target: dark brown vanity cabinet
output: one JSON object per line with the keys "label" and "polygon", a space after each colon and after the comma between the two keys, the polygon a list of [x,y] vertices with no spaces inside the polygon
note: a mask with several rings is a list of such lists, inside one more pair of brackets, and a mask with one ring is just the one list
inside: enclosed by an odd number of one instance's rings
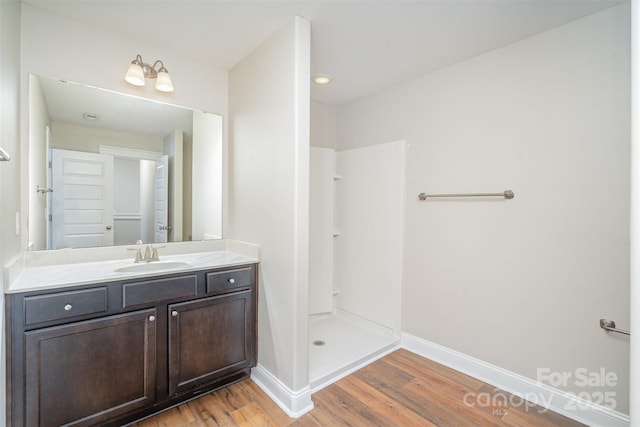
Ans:
{"label": "dark brown vanity cabinet", "polygon": [[25,407],[39,409],[26,411],[25,425],[46,425],[57,426],[69,424],[87,425],[152,404],[155,400],[156,344],[155,309],[141,311],[26,332],[25,337]]}
{"label": "dark brown vanity cabinet", "polygon": [[11,339],[8,343],[8,422],[14,426],[61,426],[123,425],[180,403],[195,396],[248,377],[256,361],[257,265],[253,265],[162,276],[70,288],[6,295],[8,328]]}
{"label": "dark brown vanity cabinet", "polygon": [[[169,305],[168,309],[170,314],[169,329],[169,394],[175,395],[208,382],[221,375],[254,365],[254,340],[252,301],[252,292],[248,290],[225,296],[220,296],[182,303]],[[219,326],[212,332],[206,325],[212,324]]]}

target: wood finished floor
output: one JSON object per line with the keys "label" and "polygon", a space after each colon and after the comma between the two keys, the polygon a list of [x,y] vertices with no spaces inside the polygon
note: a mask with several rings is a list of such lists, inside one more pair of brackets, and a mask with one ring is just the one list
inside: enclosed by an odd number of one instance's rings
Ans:
{"label": "wood finished floor", "polygon": [[[487,384],[407,351],[400,349],[367,366],[313,395],[314,410],[297,419],[290,418],[250,379],[209,394],[138,423],[134,427],[265,426],[315,427],[320,426],[393,426],[528,426],[581,426],[582,424],[536,406],[527,407],[523,401]],[[508,406],[503,406],[505,399]]]}

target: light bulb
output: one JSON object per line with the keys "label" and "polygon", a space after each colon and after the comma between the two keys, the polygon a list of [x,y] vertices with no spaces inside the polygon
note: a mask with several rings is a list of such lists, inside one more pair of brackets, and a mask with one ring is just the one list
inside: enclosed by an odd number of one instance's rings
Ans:
{"label": "light bulb", "polygon": [[174,88],[170,77],[166,69],[162,68],[158,71],[157,76],[155,88],[160,91],[165,92],[173,92]]}
{"label": "light bulb", "polygon": [[319,75],[313,78],[314,83],[318,84],[319,85],[325,85],[331,83],[332,79],[331,76],[325,75]]}
{"label": "light bulb", "polygon": [[129,83],[136,86],[144,86],[145,84],[144,72],[141,66],[134,62],[135,63],[131,63],[125,76],[125,80]]}

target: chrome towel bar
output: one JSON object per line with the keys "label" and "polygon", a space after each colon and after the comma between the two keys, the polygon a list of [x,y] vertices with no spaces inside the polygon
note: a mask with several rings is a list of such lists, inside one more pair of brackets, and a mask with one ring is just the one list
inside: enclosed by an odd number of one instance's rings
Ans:
{"label": "chrome towel bar", "polygon": [[605,330],[620,333],[626,335],[630,335],[630,331],[628,331],[616,328],[616,325],[614,321],[605,319],[600,319],[600,327]]}
{"label": "chrome towel bar", "polygon": [[503,197],[506,199],[512,199],[516,196],[512,190],[505,190],[504,192],[498,193],[472,193],[450,194],[432,194],[420,193],[418,196],[419,200],[423,201],[429,198],[444,198],[448,197],[452,198],[461,197]]}

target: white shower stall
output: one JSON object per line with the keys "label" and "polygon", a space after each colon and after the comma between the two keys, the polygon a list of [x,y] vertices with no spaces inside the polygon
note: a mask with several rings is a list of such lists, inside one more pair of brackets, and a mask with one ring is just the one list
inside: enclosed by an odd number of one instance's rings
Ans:
{"label": "white shower stall", "polygon": [[332,149],[312,147],[310,169],[310,248],[309,309],[310,381],[312,390],[316,391],[394,348],[398,344],[401,326],[401,301],[405,167],[406,145],[404,141],[392,142],[336,152]]}

